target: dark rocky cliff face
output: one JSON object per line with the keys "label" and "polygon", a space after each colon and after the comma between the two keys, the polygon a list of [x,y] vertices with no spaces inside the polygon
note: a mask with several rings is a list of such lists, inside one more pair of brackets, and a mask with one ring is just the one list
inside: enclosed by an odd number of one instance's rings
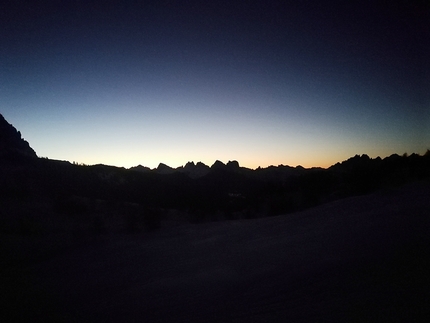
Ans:
{"label": "dark rocky cliff face", "polygon": [[30,147],[29,143],[22,138],[21,133],[17,131],[15,127],[7,122],[0,113],[0,158],[8,158],[31,157],[37,157],[35,151]]}

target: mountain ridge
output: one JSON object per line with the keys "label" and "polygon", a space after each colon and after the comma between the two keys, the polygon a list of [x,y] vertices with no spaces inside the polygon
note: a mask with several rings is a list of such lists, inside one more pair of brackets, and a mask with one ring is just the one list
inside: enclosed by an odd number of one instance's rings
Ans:
{"label": "mountain ridge", "polygon": [[21,158],[26,158],[28,157],[33,158],[37,158],[36,152],[33,150],[28,142],[22,138],[21,132],[19,131],[11,124],[0,113],[0,156],[4,158],[12,159]]}
{"label": "mountain ridge", "polygon": [[7,150],[0,152],[0,247],[2,257],[0,283],[7,296],[3,309],[18,322],[40,320],[45,322],[74,321],[133,321],[137,317],[152,321],[267,322],[358,321],[379,321],[384,318],[418,322],[427,310],[429,255],[429,232],[430,150],[422,156],[416,154],[373,159],[366,155],[356,155],[327,169],[295,167],[281,165],[253,170],[241,167],[237,161],[215,162],[212,166],[191,162],[175,169],[161,163],[153,170],[138,164],[134,170],[105,165],[86,165],[34,157],[16,129],[6,124],[13,139],[1,140],[8,143]]}
{"label": "mountain ridge", "polygon": [[116,201],[120,203],[132,203],[147,209],[165,210],[169,209],[179,211],[198,222],[207,219],[221,218],[225,219],[250,218],[291,213],[348,196],[368,194],[382,188],[402,185],[411,181],[430,178],[430,150],[422,156],[416,154],[400,156],[396,154],[383,158],[378,157],[373,159],[366,155],[357,155],[327,168],[305,168],[301,166],[294,167],[282,165],[253,169],[243,167],[235,160],[224,163],[218,160],[209,167],[201,162],[189,162],[177,169],[161,163],[154,169],[139,165],[129,169],[101,164],[95,165],[86,165],[54,160],[46,158],[37,158],[36,154],[13,126],[2,119],[3,131],[2,144],[8,149],[3,149],[0,154],[0,191],[4,193],[4,199],[12,198],[19,200],[25,196],[29,197],[42,196],[48,200],[53,209],[73,196],[93,201]]}

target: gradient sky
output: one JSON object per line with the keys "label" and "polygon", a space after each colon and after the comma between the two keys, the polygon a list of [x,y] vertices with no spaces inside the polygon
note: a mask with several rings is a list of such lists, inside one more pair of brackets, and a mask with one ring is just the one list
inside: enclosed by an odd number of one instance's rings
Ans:
{"label": "gradient sky", "polygon": [[231,1],[76,1],[14,1],[0,6],[0,113],[19,130],[39,156],[88,164],[103,164],[128,167],[140,164],[153,168],[161,162],[173,167],[184,165],[188,161],[201,161],[210,166],[216,160],[237,160],[242,166],[253,168],[279,164],[326,167],[357,154],[385,157],[393,153],[424,153],[430,146],[430,49],[429,6],[426,1]]}

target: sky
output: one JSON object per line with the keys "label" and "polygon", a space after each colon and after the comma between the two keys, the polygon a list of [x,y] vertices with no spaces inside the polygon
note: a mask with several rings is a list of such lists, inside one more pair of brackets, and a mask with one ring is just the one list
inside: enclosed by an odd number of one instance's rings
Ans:
{"label": "sky", "polygon": [[152,168],[161,163],[174,167],[200,161],[210,166],[216,161],[237,160],[241,166],[252,168],[281,165],[312,167],[327,167],[357,154],[386,157],[394,153],[423,153],[430,147],[430,5],[425,1],[185,1],[45,1],[5,1],[0,4],[0,113],[19,130],[39,156],[88,164],[104,164],[129,168],[140,164]]}

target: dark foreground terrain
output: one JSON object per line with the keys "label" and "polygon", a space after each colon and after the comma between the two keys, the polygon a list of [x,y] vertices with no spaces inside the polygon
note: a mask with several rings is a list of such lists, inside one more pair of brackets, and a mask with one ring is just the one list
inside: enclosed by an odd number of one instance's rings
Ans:
{"label": "dark foreground terrain", "polygon": [[[370,195],[347,198],[298,213],[268,218],[195,224],[186,223],[158,231],[132,234],[114,233],[64,243],[61,236],[48,238],[2,236],[3,267],[1,279],[3,299],[2,309],[5,322],[43,321],[68,322],[377,322],[430,322],[430,305],[430,186],[428,181],[420,181],[397,188],[381,190]],[[54,251],[40,254],[41,247]]]}

